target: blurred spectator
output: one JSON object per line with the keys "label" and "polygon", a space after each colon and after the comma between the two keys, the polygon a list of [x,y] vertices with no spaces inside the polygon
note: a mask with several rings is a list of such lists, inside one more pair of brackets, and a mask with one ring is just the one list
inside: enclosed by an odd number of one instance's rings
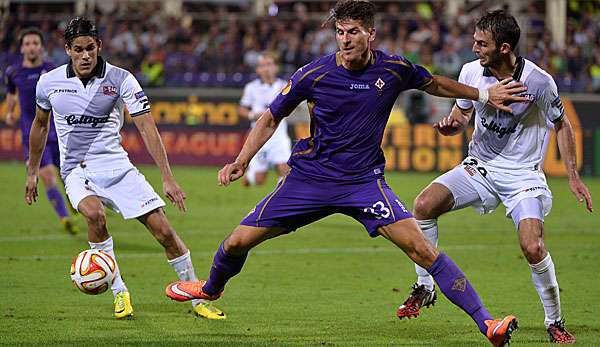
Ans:
{"label": "blurred spectator", "polygon": [[[332,27],[320,27],[329,10],[332,1],[275,1],[276,7],[262,17],[255,16],[251,5],[245,3],[205,1],[183,2],[182,13],[176,17],[169,17],[160,1],[132,2],[105,0],[92,2],[85,13],[94,19],[106,43],[102,55],[135,73],[146,86],[225,86],[240,87],[252,78],[258,52],[266,50],[277,52],[280,59],[282,77],[287,77],[299,67],[317,57],[337,50]],[[446,16],[446,3],[442,1],[376,1],[380,16],[374,47],[390,54],[399,54],[414,62],[425,66],[433,72],[456,77],[463,63],[476,59],[471,51],[474,22],[484,11],[500,6],[490,2],[465,2],[454,18]],[[567,45],[562,49],[553,44],[545,20],[545,2],[534,1],[525,6],[522,13],[515,13],[522,27],[520,54],[536,63],[553,75],[562,91],[583,92],[598,92],[600,66],[598,48],[600,44],[600,2],[568,0]],[[0,18],[0,71],[20,59],[16,40],[18,31],[29,25],[39,26],[46,35],[48,59],[59,65],[67,61],[61,33],[74,11],[74,2],[32,3],[9,3],[9,15]]]}

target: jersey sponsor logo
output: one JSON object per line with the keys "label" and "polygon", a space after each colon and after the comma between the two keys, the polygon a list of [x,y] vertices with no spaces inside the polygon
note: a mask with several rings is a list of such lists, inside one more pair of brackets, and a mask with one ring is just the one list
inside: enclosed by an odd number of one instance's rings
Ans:
{"label": "jersey sponsor logo", "polygon": [[107,123],[109,122],[109,116],[99,117],[95,117],[83,115],[70,115],[64,118],[66,119],[68,125],[70,125],[91,124],[93,128],[97,127],[99,123],[100,124]]}
{"label": "jersey sponsor logo", "polygon": [[75,89],[54,89],[53,91],[49,93],[49,96],[55,93],[77,93],[77,90]]}
{"label": "jersey sponsor logo", "polygon": [[352,83],[350,86],[350,90],[366,90],[370,89],[370,86],[367,84],[358,84]]}
{"label": "jersey sponsor logo", "polygon": [[27,79],[39,79],[40,74],[34,73],[36,74],[31,74],[27,76]]}
{"label": "jersey sponsor logo", "polygon": [[109,85],[104,85],[106,86],[102,86],[103,94],[107,96],[116,96],[117,94],[117,89],[115,86]]}
{"label": "jersey sponsor logo", "polygon": [[134,97],[137,99],[139,99],[145,96],[145,95],[144,91],[140,91],[136,93],[135,92]]}
{"label": "jersey sponsor logo", "polygon": [[486,118],[481,117],[481,122],[482,126],[492,132],[496,133],[500,139],[504,137],[505,135],[515,133],[516,131],[517,124],[516,124],[511,127],[503,127],[501,126],[493,120],[492,120],[489,124]]}

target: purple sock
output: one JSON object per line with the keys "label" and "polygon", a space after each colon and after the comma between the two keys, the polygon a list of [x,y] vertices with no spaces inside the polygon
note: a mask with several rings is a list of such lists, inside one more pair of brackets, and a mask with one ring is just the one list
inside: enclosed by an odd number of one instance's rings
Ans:
{"label": "purple sock", "polygon": [[68,217],[68,214],[63,197],[59,190],[56,187],[46,188],[46,193],[48,199],[52,205],[56,213],[59,217],[61,219]]}
{"label": "purple sock", "polygon": [[458,306],[471,316],[478,326],[480,331],[486,336],[487,327],[483,321],[493,319],[483,305],[478,295],[466,278],[464,274],[456,264],[444,253],[441,252],[428,271],[433,277],[444,295],[453,303]]}
{"label": "purple sock", "polygon": [[234,256],[226,253],[223,248],[223,243],[221,243],[218,250],[215,255],[213,260],[213,264],[211,268],[210,275],[206,283],[203,288],[203,292],[210,295],[215,295],[224,290],[224,287],[228,280],[240,272],[244,264],[248,254],[241,256]]}

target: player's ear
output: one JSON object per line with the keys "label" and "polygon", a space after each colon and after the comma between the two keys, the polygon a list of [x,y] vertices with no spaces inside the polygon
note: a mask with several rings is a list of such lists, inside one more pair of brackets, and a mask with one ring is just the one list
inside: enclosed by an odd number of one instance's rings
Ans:
{"label": "player's ear", "polygon": [[98,51],[99,53],[102,49],[102,40],[98,39],[97,42],[98,47]]}
{"label": "player's ear", "polygon": [[369,31],[369,36],[368,40],[369,42],[373,42],[374,41],[376,36],[376,32],[375,28],[370,28]]}
{"label": "player's ear", "polygon": [[66,54],[70,57],[71,57],[70,48],[68,44],[64,44],[66,45],[64,46]]}
{"label": "player's ear", "polygon": [[512,50],[510,44],[506,43],[502,43],[500,47],[500,53],[505,54],[509,54]]}

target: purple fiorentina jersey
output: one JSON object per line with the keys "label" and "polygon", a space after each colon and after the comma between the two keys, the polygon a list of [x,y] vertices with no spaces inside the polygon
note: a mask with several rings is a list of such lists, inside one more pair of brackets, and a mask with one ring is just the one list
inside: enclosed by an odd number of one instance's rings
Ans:
{"label": "purple fiorentina jersey", "polygon": [[311,117],[311,137],[298,141],[288,163],[296,173],[318,179],[342,181],[350,180],[354,181],[371,179],[376,175],[381,175],[385,166],[385,159],[381,146],[384,130],[393,106],[400,92],[410,89],[425,89],[432,81],[432,76],[425,68],[413,64],[402,56],[390,56],[380,51],[374,50],[371,60],[366,68],[360,71],[350,71],[343,67],[338,53],[319,58],[296,71],[286,86],[271,104],[269,108],[276,119],[286,117],[302,100],[307,100]]}
{"label": "purple fiorentina jersey", "polygon": [[[25,68],[21,63],[10,66],[6,71],[5,76],[6,82],[6,92],[13,94],[18,91],[20,111],[21,112],[20,123],[23,141],[28,143],[29,139],[29,133],[35,116],[36,104],[36,85],[40,75],[53,69],[54,67],[50,62],[44,62],[41,66],[33,68]],[[50,129],[48,135],[48,141],[57,141],[57,137],[53,120],[50,118]]]}

